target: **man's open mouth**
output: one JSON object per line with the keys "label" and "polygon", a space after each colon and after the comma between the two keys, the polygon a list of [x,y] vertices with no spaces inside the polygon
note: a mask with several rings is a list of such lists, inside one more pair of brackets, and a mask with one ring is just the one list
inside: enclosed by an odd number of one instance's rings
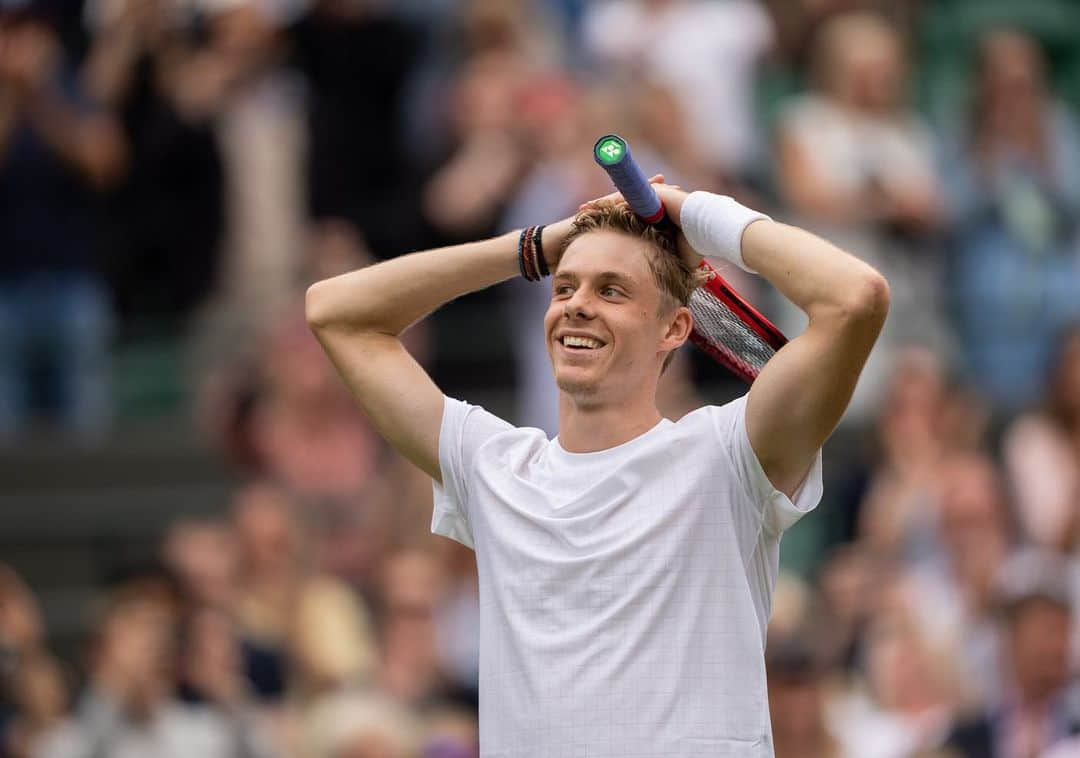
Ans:
{"label": "man's open mouth", "polygon": [[594,338],[581,336],[565,335],[559,340],[565,348],[572,350],[593,350],[602,347],[605,343]]}

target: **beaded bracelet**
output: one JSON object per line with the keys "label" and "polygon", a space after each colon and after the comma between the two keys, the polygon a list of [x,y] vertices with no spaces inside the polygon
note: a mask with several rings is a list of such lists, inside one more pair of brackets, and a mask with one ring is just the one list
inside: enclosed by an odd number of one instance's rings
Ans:
{"label": "beaded bracelet", "polygon": [[540,277],[546,277],[550,275],[550,271],[544,255],[542,244],[542,235],[545,225],[540,225],[535,228],[533,239]]}
{"label": "beaded bracelet", "polygon": [[539,281],[541,277],[539,271],[535,256],[535,250],[533,242],[533,238],[535,231],[535,227],[528,227],[526,230],[526,235],[524,247],[524,252],[527,268],[531,274],[530,281]]}
{"label": "beaded bracelet", "polygon": [[541,237],[544,225],[524,228],[521,233],[518,242],[518,257],[519,267],[522,277],[530,281],[538,281],[542,278],[550,275],[550,271],[543,254]]}
{"label": "beaded bracelet", "polygon": [[530,281],[538,281],[539,277],[533,268],[527,252],[529,246],[528,239],[530,235],[531,226],[522,230],[519,237],[518,246],[518,257],[519,267],[522,277]]}

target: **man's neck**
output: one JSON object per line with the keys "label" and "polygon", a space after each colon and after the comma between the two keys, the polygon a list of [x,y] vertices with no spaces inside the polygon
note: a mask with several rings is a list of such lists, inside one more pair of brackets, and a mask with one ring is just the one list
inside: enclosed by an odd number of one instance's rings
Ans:
{"label": "man's neck", "polygon": [[652,429],[662,418],[654,403],[623,403],[595,406],[578,403],[564,393],[560,395],[559,423],[559,443],[565,451],[575,453],[594,452],[611,448],[629,441]]}

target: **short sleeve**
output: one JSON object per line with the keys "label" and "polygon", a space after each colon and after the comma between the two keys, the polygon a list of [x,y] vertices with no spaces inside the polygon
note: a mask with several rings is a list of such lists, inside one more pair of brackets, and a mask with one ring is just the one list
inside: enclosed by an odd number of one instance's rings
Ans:
{"label": "short sleeve", "polygon": [[789,528],[818,505],[823,494],[822,457],[821,448],[817,451],[807,475],[791,499],[775,488],[764,471],[749,441],[745,420],[747,394],[717,409],[716,415],[717,429],[725,447],[730,453],[735,473],[758,510],[764,525],[771,533],[778,534]]}
{"label": "short sleeve", "polygon": [[453,539],[468,547],[476,549],[469,517],[469,483],[476,452],[486,441],[496,434],[513,429],[512,425],[478,406],[474,406],[453,398],[445,397],[439,437],[439,460],[442,483],[433,480],[434,508],[431,529],[433,533]]}

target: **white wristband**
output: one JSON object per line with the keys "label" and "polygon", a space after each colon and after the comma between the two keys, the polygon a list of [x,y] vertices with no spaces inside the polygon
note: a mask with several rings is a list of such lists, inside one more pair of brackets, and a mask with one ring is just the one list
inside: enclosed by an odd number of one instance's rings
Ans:
{"label": "white wristband", "polygon": [[757,273],[744,262],[741,251],[741,240],[744,229],[752,222],[761,219],[772,220],[769,216],[741,205],[730,197],[702,191],[694,191],[684,200],[680,213],[680,224],[689,243],[701,255],[725,258],[748,272]]}

